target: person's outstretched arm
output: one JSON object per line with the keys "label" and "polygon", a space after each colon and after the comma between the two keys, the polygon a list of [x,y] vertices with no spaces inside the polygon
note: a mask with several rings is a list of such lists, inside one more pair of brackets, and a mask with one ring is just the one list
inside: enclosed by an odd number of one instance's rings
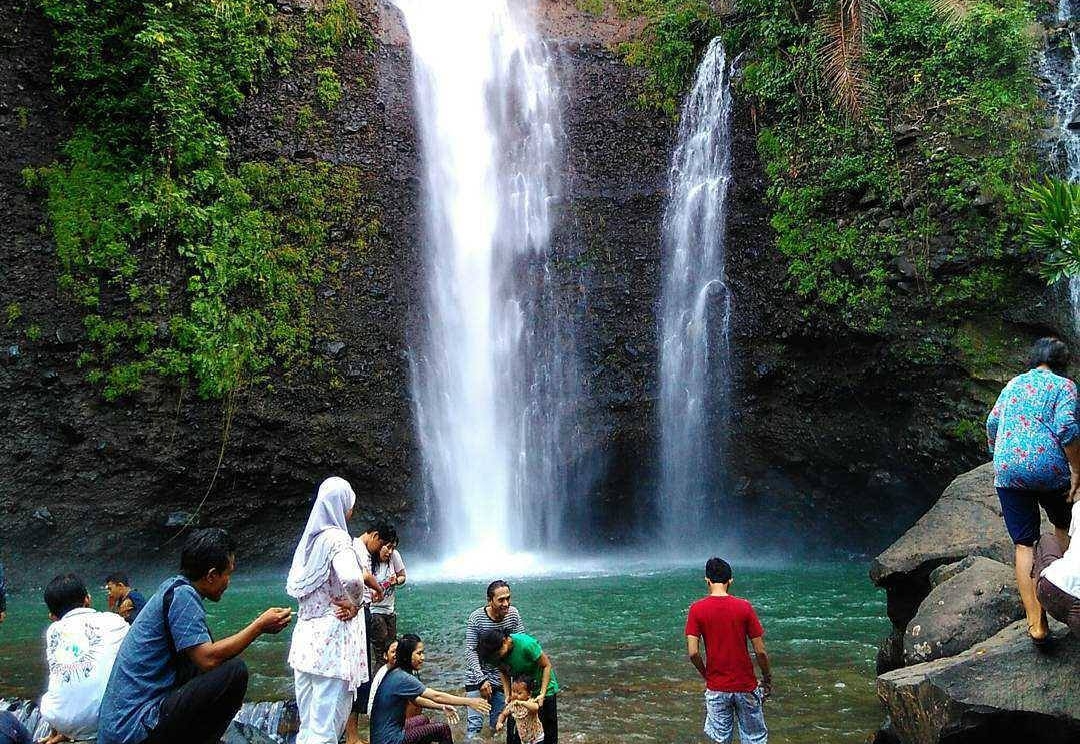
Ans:
{"label": "person's outstretched arm", "polygon": [[291,608],[269,608],[254,621],[238,633],[218,641],[207,642],[184,649],[188,657],[202,672],[209,671],[240,654],[257,638],[263,634],[276,634],[289,625],[292,613]]}
{"label": "person's outstretched arm", "polygon": [[483,714],[490,713],[490,704],[487,700],[478,697],[468,698],[454,695],[436,690],[432,688],[425,688],[420,697],[445,705],[467,706]]}

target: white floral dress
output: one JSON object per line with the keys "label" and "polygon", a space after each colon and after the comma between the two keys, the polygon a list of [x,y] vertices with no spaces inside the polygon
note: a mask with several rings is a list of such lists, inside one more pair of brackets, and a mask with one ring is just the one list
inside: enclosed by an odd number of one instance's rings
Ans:
{"label": "white floral dress", "polygon": [[[293,633],[288,663],[294,670],[348,681],[354,689],[369,680],[369,671],[367,660],[367,640],[363,613],[348,621],[342,621],[334,615],[334,600],[356,601],[346,590],[339,573],[339,568],[345,568],[350,560],[355,568],[350,567],[349,573],[357,572],[362,586],[363,576],[351,550],[344,550],[335,558],[329,580],[299,601],[298,621]],[[349,575],[344,578],[350,584],[356,580],[355,576]]]}

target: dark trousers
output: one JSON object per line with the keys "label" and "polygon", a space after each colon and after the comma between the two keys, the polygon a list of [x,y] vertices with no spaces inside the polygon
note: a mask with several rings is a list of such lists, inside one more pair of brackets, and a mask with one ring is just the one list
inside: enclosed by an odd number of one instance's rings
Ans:
{"label": "dark trousers", "polygon": [[380,667],[385,661],[385,655],[391,643],[395,640],[397,632],[397,617],[396,613],[385,614],[372,612],[370,616],[370,621],[368,627],[370,652],[371,656],[370,660],[373,665],[371,675],[374,676],[374,670]]}
{"label": "dark trousers", "polygon": [[27,730],[18,720],[13,713],[6,711],[0,711],[0,744],[32,744],[32,736]]}
{"label": "dark trousers", "polygon": [[1068,625],[1071,633],[1080,635],[1080,598],[1074,597],[1040,575],[1050,564],[1062,558],[1065,550],[1054,533],[1045,533],[1036,544],[1032,576],[1036,582],[1036,596],[1042,606],[1050,616]]}
{"label": "dark trousers", "polygon": [[248,686],[248,672],[245,663],[237,657],[208,672],[198,675],[169,694],[162,702],[159,720],[146,744],[218,744],[242,703]]}
{"label": "dark trousers", "polygon": [[[545,696],[544,703],[539,712],[539,717],[542,725],[544,736],[544,744],[558,744],[557,699],[557,695]],[[506,744],[522,744],[517,732],[513,717],[509,717],[507,725],[507,731]]]}

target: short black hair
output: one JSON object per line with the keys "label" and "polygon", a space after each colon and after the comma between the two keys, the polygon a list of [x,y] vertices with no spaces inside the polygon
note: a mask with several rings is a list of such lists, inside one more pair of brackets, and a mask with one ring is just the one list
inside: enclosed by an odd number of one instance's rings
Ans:
{"label": "short black hair", "polygon": [[49,583],[44,592],[44,600],[51,614],[59,620],[71,610],[84,606],[88,594],[87,588],[81,579],[73,573],[69,573],[55,576]]}
{"label": "short black hair", "polygon": [[505,640],[508,638],[508,634],[500,628],[489,628],[481,633],[478,639],[476,647],[476,651],[479,658],[484,661],[493,662],[499,660],[499,653]]}
{"label": "short black hair", "polygon": [[512,684],[523,684],[530,693],[531,694],[533,690],[533,678],[525,674],[520,674],[512,677]]}
{"label": "short black hair", "polygon": [[412,665],[412,657],[417,647],[423,640],[416,634],[409,633],[403,635],[398,641],[396,660],[396,667],[401,669],[409,673],[416,673]]}
{"label": "short black hair", "polygon": [[373,533],[377,533],[384,543],[399,543],[398,535],[395,527],[389,523],[380,521],[371,524],[368,531]]}
{"label": "short black hair", "polygon": [[486,596],[489,601],[493,599],[497,589],[504,587],[508,589],[510,588],[508,583],[504,580],[499,579],[491,582],[488,586],[486,592]]}
{"label": "short black hair", "polygon": [[1045,364],[1056,374],[1065,375],[1070,362],[1070,354],[1067,344],[1055,337],[1044,337],[1039,339],[1033,344],[1029,358],[1029,364],[1032,369]]}
{"label": "short black hair", "polygon": [[237,545],[235,540],[226,530],[219,528],[204,528],[193,531],[186,540],[181,552],[180,573],[189,580],[196,581],[206,576],[212,568],[221,573],[227,571],[235,555]]}
{"label": "short black hair", "polygon": [[727,583],[731,581],[733,575],[731,566],[724,560],[718,557],[712,557],[705,563],[705,574],[707,579],[714,583]]}
{"label": "short black hair", "polygon": [[105,580],[106,584],[111,583],[120,584],[126,586],[131,586],[128,574],[122,571],[114,571],[107,576]]}

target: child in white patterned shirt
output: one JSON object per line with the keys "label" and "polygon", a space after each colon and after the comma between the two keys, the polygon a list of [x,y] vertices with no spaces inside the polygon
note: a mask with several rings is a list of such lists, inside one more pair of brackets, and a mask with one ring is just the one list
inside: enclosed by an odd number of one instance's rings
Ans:
{"label": "child in white patterned shirt", "polygon": [[544,741],[543,727],[539,717],[539,704],[532,696],[529,677],[519,676],[512,681],[510,691],[510,697],[499,717],[496,731],[501,731],[504,727],[508,717],[513,716],[517,734],[521,744],[539,744]]}

